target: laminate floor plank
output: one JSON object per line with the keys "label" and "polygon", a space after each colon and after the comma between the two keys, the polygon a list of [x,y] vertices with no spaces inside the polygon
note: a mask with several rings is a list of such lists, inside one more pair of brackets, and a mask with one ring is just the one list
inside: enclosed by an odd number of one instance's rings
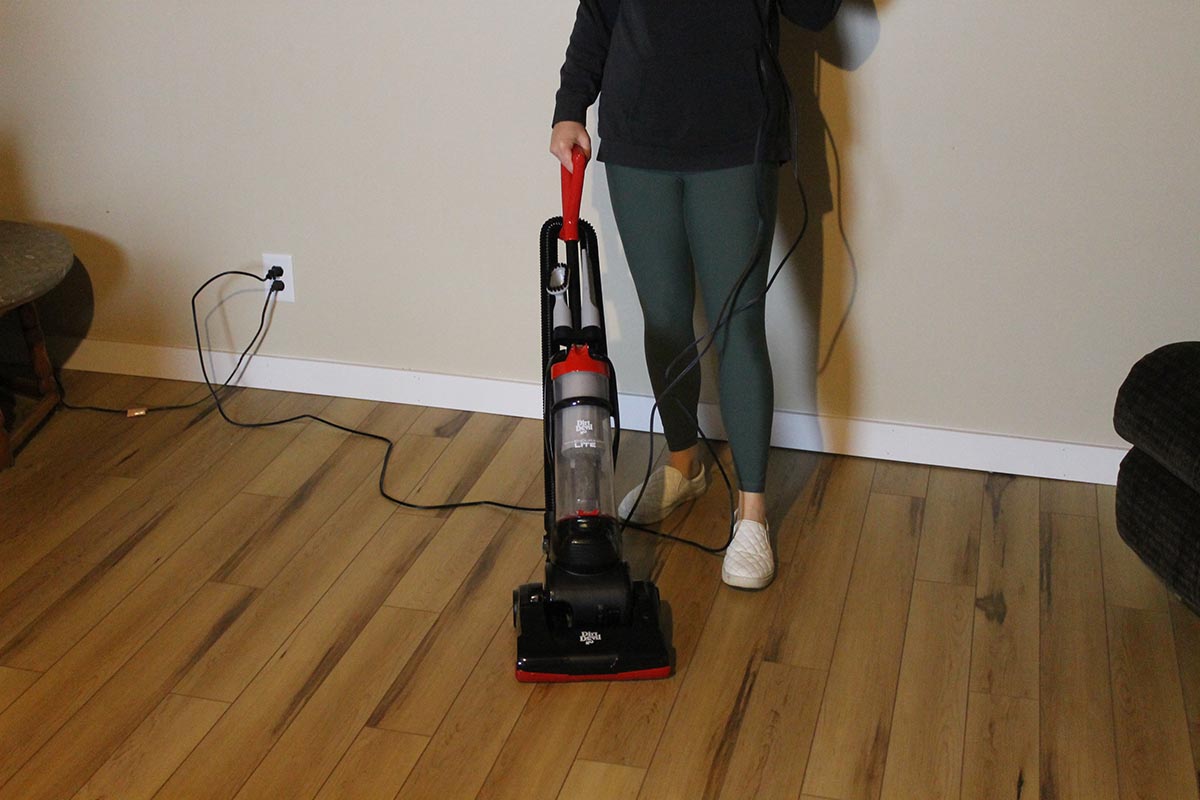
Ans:
{"label": "laminate floor plank", "polygon": [[426,800],[430,798],[474,798],[480,790],[534,689],[533,685],[517,682],[513,675],[516,636],[510,619],[505,619],[496,631],[493,639],[397,796],[395,800]]}
{"label": "laminate floor plank", "polygon": [[1108,613],[1109,646],[1121,800],[1149,800],[1153,798],[1183,798],[1200,797],[1185,710],[1179,701],[1182,694],[1170,618],[1166,613],[1111,606]]}
{"label": "laminate floor plank", "polygon": [[[659,738],[678,694],[679,683],[689,663],[703,617],[698,622],[673,603],[674,619],[683,621],[683,631],[677,632],[672,642],[676,655],[675,671],[669,680],[618,682],[608,684],[600,705],[592,717],[578,756],[591,762],[603,756],[605,763],[614,763],[643,769],[649,765]],[[706,560],[702,554],[679,548],[671,554],[657,586],[666,598],[674,588],[684,584],[691,593],[688,605],[694,608],[705,600],[711,602],[714,595],[707,592],[695,592],[696,584],[687,580],[685,573],[707,569]],[[700,616],[707,613],[706,608],[699,611]]]}
{"label": "laminate floor plank", "polygon": [[[406,433],[393,438],[396,444],[384,478],[384,489],[393,497],[402,500],[410,494],[442,455],[448,445],[448,440],[442,438],[416,435]],[[408,511],[401,506],[399,510]]]}
{"label": "laminate floor plank", "polygon": [[778,583],[758,592],[720,592],[716,598],[653,757],[639,796],[644,799],[716,797],[725,785],[740,731],[762,662],[762,651],[771,620],[769,613],[784,585]]}
{"label": "laminate floor plank", "polygon": [[860,537],[864,530],[864,520],[875,468],[874,461],[854,458],[837,458],[824,461],[813,479],[806,521],[792,557],[776,579],[786,585],[775,613],[776,627],[765,656],[769,660],[825,671],[829,669]]}
{"label": "laminate floor plank", "polygon": [[[210,393],[204,383],[160,378],[154,380],[145,390],[136,396],[135,402],[148,409],[174,405],[180,405],[199,401],[192,409],[205,405],[206,398],[211,399]],[[155,413],[168,413],[165,411],[156,411]]]}
{"label": "laminate floor plank", "polygon": [[[439,521],[404,517],[404,526],[386,526],[372,538],[284,644],[276,652],[212,730],[157,793],[158,800],[226,800],[234,796],[302,712],[343,659],[380,608],[385,597],[427,541]],[[408,634],[398,632],[396,637],[408,641]]]}
{"label": "laminate floor plank", "polygon": [[415,422],[427,409],[415,405],[396,403],[382,403],[358,426],[361,430],[394,440],[399,437],[408,433]]}
{"label": "laminate floor plank", "polygon": [[803,788],[804,793],[855,800],[875,800],[880,795],[888,749],[916,560],[923,502],[917,498],[872,494],[869,502],[822,704]]}
{"label": "laminate floor plank", "polygon": [[[146,425],[117,415],[63,409],[55,414],[21,452],[15,466],[0,473],[0,497],[4,498],[6,512],[0,519],[0,540],[40,519],[47,511],[71,500],[81,482],[96,479],[107,473],[103,469],[115,447],[136,436]],[[100,395],[101,400],[116,399],[121,406],[145,389],[145,384],[140,382],[115,395]],[[152,420],[151,427],[161,420]]]}
{"label": "laminate floor plank", "polygon": [[309,472],[294,494],[289,496],[277,515],[266,523],[261,531],[223,565],[216,578],[220,581],[263,588],[268,585],[286,566],[313,536],[353,494],[354,490],[375,478],[380,462],[380,449],[374,442],[357,438],[350,440],[343,439],[341,445],[322,463]]}
{"label": "laminate floor plank", "polygon": [[416,435],[453,439],[462,429],[472,417],[472,413],[468,411],[436,408],[431,407],[422,410],[418,417],[414,420],[409,432]]}
{"label": "laminate floor plank", "polygon": [[[404,499],[412,503],[432,505],[460,502],[475,484],[501,447],[520,424],[516,419],[489,414],[477,413],[472,415],[449,442],[441,455],[418,484]],[[449,512],[412,510],[414,514],[447,516]],[[534,463],[541,463],[538,457]]]}
{"label": "laminate floor plank", "polygon": [[769,662],[761,662],[740,726],[720,796],[728,800],[752,797],[758,800],[789,800],[796,797],[802,786],[826,678],[823,672]]}
{"label": "laminate floor plank", "polygon": [[[0,790],[3,800],[55,800],[71,796],[95,774],[101,783],[115,780],[152,782],[156,790],[191,748],[179,753],[180,743],[171,743],[174,752],[163,753],[163,763],[154,763],[146,757],[145,748],[158,743],[128,741],[167,696],[174,679],[208,644],[212,629],[228,624],[245,606],[253,592],[248,588],[206,584],[85,704],[37,752]],[[129,764],[130,751],[119,753],[124,742],[140,754],[136,765]],[[107,762],[115,758],[119,763],[103,774]],[[224,711],[223,707],[214,716],[207,714],[213,721]]]}
{"label": "laminate floor plank", "polygon": [[207,733],[229,706],[224,703],[169,694],[143,721],[138,727],[75,795],[73,800],[106,800],[111,797],[126,800],[149,800],[175,769]]}
{"label": "laminate floor plank", "polygon": [[1040,508],[1043,513],[1048,513],[1095,517],[1097,513],[1096,487],[1094,485],[1057,480],[1040,479]]}
{"label": "laminate floor plank", "polygon": [[41,673],[4,667],[0,667],[0,713],[4,710],[40,677]]}
{"label": "laminate floor plank", "polygon": [[[302,490],[312,475],[320,469],[351,435],[346,432],[311,419],[290,445],[252,481],[245,488],[246,492],[281,497],[290,497]],[[320,417],[353,429],[364,421],[377,404],[369,401],[338,399],[334,398],[320,413]],[[376,461],[382,462],[382,446],[376,445]]]}
{"label": "laminate floor plank", "polygon": [[216,567],[252,533],[256,518],[265,519],[279,500],[250,496],[238,497],[217,514],[204,529],[167,560],[57,661],[52,667],[0,715],[0,773],[0,784],[7,780],[85,704],[203,585]]}
{"label": "laminate floor plank", "polygon": [[1170,610],[1185,712],[1187,718],[1192,746],[1195,771],[1200,781],[1200,617],[1175,599],[1170,602]]}
{"label": "laminate floor plank", "polygon": [[981,513],[986,477],[983,473],[934,467],[930,472],[916,574],[918,579],[970,586],[977,585],[980,549]]}
{"label": "laminate floor plank", "polygon": [[1044,514],[1041,526],[1041,637],[1040,660],[1041,736],[1040,782],[1043,797],[1084,797],[1096,800],[1115,800],[1120,796],[1115,745],[1113,706],[1097,519],[1072,515]]}
{"label": "laminate floor plank", "polygon": [[[255,436],[241,439],[229,450],[230,466],[224,469],[211,469],[198,479],[180,496],[172,499],[153,517],[132,530],[124,526],[106,529],[105,538],[117,541],[88,573],[0,649],[0,663],[11,666],[45,670],[59,658],[156,568],[190,538],[262,468],[295,435],[295,431],[269,430],[254,431]],[[93,561],[86,553],[80,553],[80,560]],[[133,494],[131,490],[122,494],[121,499]]]}
{"label": "laminate floor plank", "polygon": [[[215,416],[215,408],[210,401],[187,408],[150,412],[142,417],[108,413],[98,414],[105,430],[112,430],[112,436],[103,439],[102,446],[91,445],[88,457],[75,459],[75,466],[111,475],[136,478],[143,477],[152,466],[165,458],[182,443],[184,436],[194,425],[210,416]],[[156,380],[134,396],[116,403],[102,402],[103,406],[120,408],[183,405],[208,396],[208,392],[202,385],[168,380]],[[232,400],[242,389],[230,389],[227,397]]]}
{"label": "laminate floor plank", "polygon": [[880,461],[876,468],[871,492],[883,494],[895,494],[925,499],[930,477],[930,468],[926,466],[892,461]]}
{"label": "laminate floor plank", "polygon": [[477,795],[480,800],[554,800],[560,793],[590,722],[603,698],[606,687],[603,683],[589,683],[580,685],[560,684],[541,684],[534,689]]}
{"label": "laminate floor plank", "polygon": [[429,737],[364,727],[361,731],[317,796],[317,800],[393,800],[427,745]]}
{"label": "laminate floor plank", "polygon": [[412,492],[445,450],[449,440],[427,436],[413,435],[409,431],[423,412],[422,408],[406,404],[380,403],[356,428],[361,431],[381,437],[395,443],[385,469],[383,463],[387,448],[383,442],[376,441],[383,488],[392,497],[402,500]]}
{"label": "laminate floor plank", "polygon": [[1037,800],[1041,787],[1039,777],[1039,710],[1037,700],[971,692],[968,704],[963,760],[961,800]]}
{"label": "laminate floor plank", "polygon": [[572,766],[567,779],[556,800],[635,800],[645,775],[645,769],[583,760],[576,760]]}
{"label": "laminate floor plank", "polygon": [[47,556],[36,559],[32,565],[0,592],[0,651],[17,637],[70,592],[94,570],[94,565],[80,560],[67,560]]}
{"label": "laminate floor plank", "polygon": [[1036,700],[1039,695],[1039,488],[1037,479],[992,474],[987,479],[981,520],[980,551],[971,672],[971,690]]}
{"label": "laminate floor plank", "polygon": [[681,680],[691,663],[693,652],[717,589],[712,576],[712,558],[685,546],[674,546],[655,581],[665,602],[669,603],[673,625],[672,645],[675,651],[675,673],[669,681],[614,682],[610,684],[592,721],[579,753],[581,759],[641,768],[648,767],[677,696]]}
{"label": "laminate floor plank", "polygon": [[11,585],[70,536],[137,483],[132,479],[99,475],[92,475],[77,482],[74,491],[59,503],[46,505],[40,513],[0,540],[0,591]]}
{"label": "laminate floor plank", "polygon": [[[0,541],[5,541],[27,532],[30,527],[48,528],[52,519],[61,518],[53,527],[68,533],[74,530],[70,521],[70,512],[92,487],[106,485],[127,487],[136,484],[136,479],[106,474],[92,469],[82,469],[69,473],[62,479],[61,484],[49,484],[39,481],[29,487],[26,496],[29,500],[21,510],[6,504],[3,527],[0,531]],[[106,502],[90,512],[94,515]],[[87,520],[86,514],[75,526]]]}
{"label": "laminate floor plank", "polygon": [[252,774],[237,796],[246,800],[270,797],[285,797],[294,800],[307,800],[315,796],[354,741],[380,697],[420,643],[436,617],[428,612],[381,607],[362,630],[345,654]]}
{"label": "laminate floor plank", "polygon": [[821,464],[830,457],[807,451],[790,451],[774,448],[770,452],[767,477],[767,518],[772,530],[778,570],[782,571],[795,552],[797,542],[803,534],[811,494],[810,489],[816,483],[816,477]]}
{"label": "laminate floor plank", "polygon": [[178,693],[230,702],[236,700],[372,539],[385,528],[403,535],[407,529],[399,519],[390,528],[385,524],[395,516],[393,505],[379,496],[372,477],[362,482],[348,501],[341,506],[304,545],[288,564],[260,593],[239,620],[232,624],[176,686]]}
{"label": "laminate floor plank", "polygon": [[[431,611],[440,613],[470,573],[474,565],[505,522],[511,512],[488,505],[451,510],[445,523],[413,569],[401,582],[388,600],[389,605]],[[540,481],[541,454],[544,448],[540,423],[525,420],[510,426],[498,426],[491,433],[497,438],[504,431],[503,444],[497,444],[493,459],[471,477],[460,479],[446,497],[467,501],[492,500],[511,503],[521,497],[535,480]],[[422,484],[430,488],[438,479],[439,466],[454,447],[453,441]],[[462,437],[476,434],[469,421],[458,435]],[[488,431],[481,434],[491,447]]]}
{"label": "laminate floor plank", "polygon": [[[131,427],[127,418],[119,414],[59,409],[17,455],[17,463],[26,474],[38,473],[38,479],[44,481],[52,475],[71,470],[71,460],[93,457],[98,453],[111,450],[112,442]],[[93,405],[103,407],[123,408],[137,403],[137,399],[157,382],[153,378],[94,374],[86,391],[77,393],[65,379],[69,400],[74,405]],[[73,458],[68,461],[62,457],[69,452]]]}
{"label": "laminate floor plank", "polygon": [[[196,491],[189,491],[203,479],[213,482],[229,482],[224,476],[231,473],[238,478],[251,479],[270,458],[264,458],[264,443],[281,448],[299,431],[265,430],[252,433],[258,434],[249,445],[244,444],[252,432],[225,424],[219,417],[204,419],[191,429],[183,443],[146,476],[64,541],[54,552],[60,558],[85,560],[98,565],[154,530],[168,515],[192,517],[202,515],[213,506],[213,500]],[[230,410],[251,420],[263,419],[279,406],[283,399],[279,393],[244,391],[236,394],[229,404]],[[244,453],[252,455],[249,465],[241,457]]]}
{"label": "laminate floor plank", "polygon": [[[334,400],[329,396],[292,392],[252,389],[247,391],[253,394],[262,394],[273,396],[276,400],[269,413],[262,417],[244,419],[234,414],[235,421],[244,422],[280,421],[304,415],[322,415]],[[291,430],[293,440],[310,422],[305,420],[298,420],[275,426],[281,429]],[[229,407],[225,404],[228,412]]]}
{"label": "laminate floor plank", "polygon": [[124,376],[111,373],[64,368],[60,370],[59,377],[65,391],[70,401],[74,404],[88,404],[94,402],[94,394],[97,389],[110,385],[115,381],[126,379],[133,376]]}
{"label": "laminate floor plank", "polygon": [[179,446],[188,430],[200,420],[215,414],[215,408],[205,386],[186,382],[159,381],[135,399],[140,406],[153,406],[185,405],[197,400],[204,401],[191,408],[151,412],[145,416],[127,420],[122,433],[98,468],[104,474],[132,478],[142,478]]}
{"label": "laminate floor plank", "polygon": [[[498,623],[511,616],[511,593],[544,559],[541,549],[542,517],[529,514],[515,514],[508,517],[500,531],[491,541],[458,591],[438,617],[416,656],[408,662],[381,700],[368,724],[374,727],[429,736],[435,732],[493,637]],[[537,503],[542,491],[541,480],[535,480],[521,499],[522,504]]]}
{"label": "laminate floor plank", "polygon": [[[508,503],[520,494],[513,494],[514,490],[524,491],[530,479],[542,475],[542,453],[545,447],[540,420],[521,419],[511,425],[499,426],[497,431],[510,430],[507,436],[497,436],[498,444],[484,468],[477,472],[473,482],[464,484],[466,490],[462,497],[462,501],[497,500]],[[469,424],[457,436],[469,433]],[[431,485],[431,477],[422,484]],[[431,473],[439,466],[436,462]],[[453,492],[458,494],[461,489]],[[536,446],[536,451],[530,452]]]}
{"label": "laminate floor plank", "polygon": [[974,598],[974,587],[916,580],[913,590],[881,796],[888,800],[922,797],[931,800],[957,800],[960,789],[968,695]]}

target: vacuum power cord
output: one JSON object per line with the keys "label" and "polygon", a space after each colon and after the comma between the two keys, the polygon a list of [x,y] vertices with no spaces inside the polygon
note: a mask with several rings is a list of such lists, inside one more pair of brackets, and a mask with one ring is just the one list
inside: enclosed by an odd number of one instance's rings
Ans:
{"label": "vacuum power cord", "polygon": [[[219,273],[208,280],[202,289],[219,278],[232,275],[248,277],[264,283],[270,280],[273,284],[267,296],[264,300],[258,328],[247,347],[242,351],[236,364],[224,381],[218,386],[218,391],[226,389],[233,379],[249,354],[255,347],[264,330],[270,303],[275,294],[283,289],[283,283],[277,279],[283,274],[279,267],[272,267],[264,277],[247,272],[235,270]],[[158,406],[132,406],[124,408],[117,408],[88,405],[76,406],[66,400],[66,391],[57,372],[54,377],[58,387],[61,405],[67,409],[121,414],[131,418],[159,412],[194,408],[208,401],[210,396],[205,396],[189,403]],[[203,353],[199,355],[203,362]]]}
{"label": "vacuum power cord", "polygon": [[[126,416],[141,416],[149,413],[192,408],[212,400],[218,412],[227,423],[242,428],[267,428],[305,420],[316,422],[352,435],[380,442],[386,446],[384,457],[380,472],[378,487],[381,496],[399,506],[419,510],[446,510],[471,507],[490,506],[506,510],[533,513],[543,513],[544,509],[489,500],[467,501],[438,504],[423,504],[410,502],[391,495],[385,488],[388,467],[396,443],[388,437],[343,425],[316,415],[302,414],[280,419],[254,423],[237,420],[224,407],[222,393],[228,387],[260,340],[265,328],[269,310],[277,295],[284,288],[275,267],[264,276],[236,270],[220,272],[207,280],[192,294],[191,307],[197,354],[208,395],[190,403],[142,408],[118,408],[69,404],[60,379],[57,375],[62,407],[72,410],[83,410],[119,414]],[[243,350],[228,377],[218,385],[214,385],[206,367],[198,320],[197,299],[215,281],[226,276],[244,276],[261,282],[274,281],[262,307],[258,329],[248,346]]]}
{"label": "vacuum power cord", "polygon": [[[379,476],[378,489],[381,496],[399,506],[420,510],[441,510],[482,506],[491,506],[507,510],[542,513],[542,509],[486,500],[438,504],[422,504],[405,501],[390,494],[385,488],[387,472],[395,442],[388,437],[343,425],[313,414],[300,414],[285,418],[263,422],[249,423],[236,420],[230,416],[224,407],[216,387],[211,383],[204,364],[196,304],[199,296],[219,275],[205,282],[193,295],[191,301],[193,323],[197,349],[203,378],[218,411],[227,423],[244,428],[259,428],[272,427],[303,420],[313,421],[355,436],[378,441],[386,446],[384,457]],[[268,303],[276,296],[274,288],[267,298]]]}

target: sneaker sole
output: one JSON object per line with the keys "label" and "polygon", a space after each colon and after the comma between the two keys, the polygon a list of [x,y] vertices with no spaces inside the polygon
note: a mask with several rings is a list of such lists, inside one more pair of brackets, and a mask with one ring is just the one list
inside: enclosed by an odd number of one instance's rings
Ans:
{"label": "sneaker sole", "polygon": [[[644,525],[656,524],[666,519],[677,510],[685,505],[698,499],[705,493],[701,492],[693,496],[681,500],[660,516],[656,518],[642,517],[640,513],[629,519],[628,521],[635,524]],[[626,514],[618,507],[618,515],[621,520],[626,520]]]}
{"label": "sneaker sole", "polygon": [[[674,507],[661,516],[652,518],[636,515],[628,520],[629,522],[640,525],[652,525],[657,524],[665,520],[669,517],[677,510],[691,501],[686,501]],[[626,519],[625,515],[618,512],[619,518],[622,521]]]}
{"label": "sneaker sole", "polygon": [[735,588],[748,589],[760,589],[764,588],[772,582],[775,573],[773,572],[766,576],[757,578],[746,576],[737,576],[731,575],[722,569],[722,579],[724,583]]}

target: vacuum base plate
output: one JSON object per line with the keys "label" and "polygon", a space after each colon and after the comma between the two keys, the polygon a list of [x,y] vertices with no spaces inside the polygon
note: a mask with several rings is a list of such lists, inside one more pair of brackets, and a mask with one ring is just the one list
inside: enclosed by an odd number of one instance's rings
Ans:
{"label": "vacuum base plate", "polygon": [[518,629],[516,679],[525,682],[562,682],[658,679],[668,677],[672,671],[670,651],[660,623],[660,603],[657,587],[651,582],[633,582],[632,587],[632,611],[629,624],[613,624],[587,629],[570,626],[559,612],[542,601],[542,584],[526,584],[516,591],[515,620]]}

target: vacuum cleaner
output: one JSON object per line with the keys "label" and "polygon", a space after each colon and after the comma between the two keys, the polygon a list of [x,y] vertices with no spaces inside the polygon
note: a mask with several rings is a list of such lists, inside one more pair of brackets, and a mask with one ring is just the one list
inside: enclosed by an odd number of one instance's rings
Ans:
{"label": "vacuum cleaner", "polygon": [[[662,629],[659,591],[652,581],[631,581],[629,566],[622,558],[622,528],[617,517],[613,481],[620,431],[615,372],[608,358],[596,234],[579,216],[587,157],[578,146],[573,151],[573,171],[562,168],[563,216],[549,219],[542,228],[540,269],[545,497],[543,549],[546,555],[544,583],[524,584],[513,592],[514,624],[517,629],[516,679],[523,682],[559,682],[666,678],[672,673],[672,651]],[[558,260],[561,241],[566,261]]]}

